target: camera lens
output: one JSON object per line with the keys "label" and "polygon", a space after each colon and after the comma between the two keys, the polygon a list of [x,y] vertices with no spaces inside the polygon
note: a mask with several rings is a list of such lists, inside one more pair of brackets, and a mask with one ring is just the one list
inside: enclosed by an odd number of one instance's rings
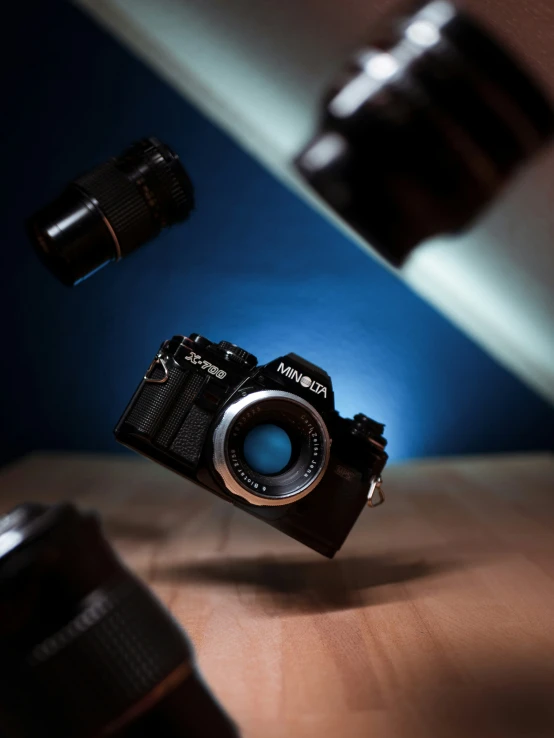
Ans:
{"label": "camera lens", "polygon": [[147,587],[122,564],[102,533],[97,516],[79,512],[71,503],[51,506],[22,505],[0,519],[0,732],[7,738],[96,738],[109,735],[115,738],[165,738],[204,737],[237,738],[237,732],[195,671],[191,647],[182,629]]}
{"label": "camera lens", "polygon": [[229,491],[256,505],[265,506],[285,505],[300,499],[313,490],[324,474],[329,459],[330,439],[324,422],[319,414],[308,402],[293,394],[279,391],[267,390],[246,395],[225,409],[213,435],[214,467]]}
{"label": "camera lens", "polygon": [[292,444],[288,433],[282,428],[274,424],[263,424],[255,427],[246,434],[243,444],[244,458],[251,469],[258,473],[268,475],[280,473],[290,463],[292,452]]}
{"label": "camera lens", "polygon": [[468,226],[500,192],[511,175],[545,145],[554,131],[554,111],[530,75],[474,19],[444,0],[434,0],[420,5],[410,16],[397,17],[379,30],[355,58],[343,78],[327,95],[320,129],[296,161],[297,170],[326,203],[393,265],[401,266],[419,243],[438,234],[457,233]]}
{"label": "camera lens", "polygon": [[159,234],[161,230],[187,218],[194,206],[193,186],[177,155],[166,145],[152,137],[137,142],[121,154],[71,182],[60,197],[32,216],[27,223],[27,229],[36,252],[49,269],[66,285],[75,285],[94,273],[108,262],[122,259]]}

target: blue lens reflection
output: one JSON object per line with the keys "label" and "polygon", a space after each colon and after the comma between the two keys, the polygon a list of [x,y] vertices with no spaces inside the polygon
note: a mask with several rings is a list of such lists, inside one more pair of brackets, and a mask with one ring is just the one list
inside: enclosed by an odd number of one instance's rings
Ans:
{"label": "blue lens reflection", "polygon": [[266,475],[276,474],[282,471],[290,461],[292,450],[291,440],[285,430],[274,424],[265,424],[254,427],[246,436],[243,447],[244,458],[253,471]]}

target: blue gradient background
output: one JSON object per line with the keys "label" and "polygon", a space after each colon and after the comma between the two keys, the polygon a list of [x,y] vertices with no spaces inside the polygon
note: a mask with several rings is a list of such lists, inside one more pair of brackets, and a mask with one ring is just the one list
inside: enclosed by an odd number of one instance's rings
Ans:
{"label": "blue gradient background", "polygon": [[[175,333],[198,331],[216,340],[227,339],[244,346],[264,361],[291,350],[324,367],[333,377],[338,409],[347,416],[362,411],[386,423],[392,459],[459,453],[553,448],[554,410],[495,363],[397,279],[364,254],[283,187],[158,78],[83,15],[61,0],[24,2],[10,7],[4,26],[10,63],[2,65],[3,129],[1,289],[4,325],[2,461],[35,449],[123,450],[112,439],[112,428],[160,342]],[[72,291],[58,284],[37,260],[23,235],[23,218],[57,194],[68,180],[121,150],[132,141],[154,133],[178,151],[196,184],[198,209],[189,222],[166,233],[121,264],[109,266]]]}

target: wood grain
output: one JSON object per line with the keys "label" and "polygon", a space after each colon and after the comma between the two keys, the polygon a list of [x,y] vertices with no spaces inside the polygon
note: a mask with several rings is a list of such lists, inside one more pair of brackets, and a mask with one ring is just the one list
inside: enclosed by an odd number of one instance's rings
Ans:
{"label": "wood grain", "polygon": [[392,738],[552,738],[554,732],[554,458],[550,455],[445,460],[392,467],[386,473],[387,505],[364,514],[336,560],[329,562],[290,539],[153,464],[131,457],[36,455],[5,469],[0,479],[2,513],[22,500],[53,501],[69,499],[101,511],[108,534],[129,565],[146,579],[182,623],[194,641],[200,666],[213,690],[238,723],[245,738],[367,737]]}

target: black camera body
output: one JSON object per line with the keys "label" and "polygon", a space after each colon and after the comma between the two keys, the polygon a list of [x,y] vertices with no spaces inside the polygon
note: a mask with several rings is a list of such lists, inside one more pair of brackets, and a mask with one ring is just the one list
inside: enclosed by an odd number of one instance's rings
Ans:
{"label": "black camera body", "polygon": [[384,426],[361,414],[352,419],[342,418],[335,409],[331,379],[325,371],[292,353],[258,367],[254,356],[226,340],[217,344],[193,333],[190,337],[176,336],[162,344],[114,431],[117,441],[167,467],[330,558],[340,549],[362,510],[380,484],[380,475],[386,463]]}

